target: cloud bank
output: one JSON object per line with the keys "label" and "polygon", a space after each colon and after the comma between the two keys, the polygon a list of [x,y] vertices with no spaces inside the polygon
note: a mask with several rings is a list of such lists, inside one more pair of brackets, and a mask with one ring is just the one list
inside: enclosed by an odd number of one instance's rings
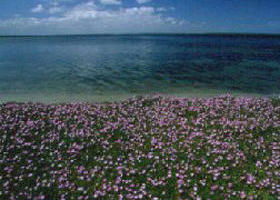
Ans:
{"label": "cloud bank", "polygon": [[[181,32],[185,30],[185,21],[162,15],[164,9],[146,6],[132,7],[124,8],[120,6],[111,8],[104,5],[121,5],[121,0],[98,0],[101,2],[91,1],[85,3],[81,3],[71,7],[66,7],[61,5],[61,1],[56,1],[47,7],[40,4],[30,10],[36,16],[26,17],[16,17],[4,20],[0,20],[0,34],[80,34],[103,33],[129,33],[152,32]],[[46,17],[37,17],[38,13],[44,13]]]}

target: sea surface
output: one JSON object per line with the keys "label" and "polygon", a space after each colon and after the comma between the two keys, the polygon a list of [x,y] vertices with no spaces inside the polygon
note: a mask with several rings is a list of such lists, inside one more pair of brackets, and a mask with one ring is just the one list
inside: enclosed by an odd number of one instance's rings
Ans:
{"label": "sea surface", "polygon": [[92,101],[113,101],[136,95],[159,94],[186,96],[207,96],[225,93],[255,95],[265,95],[280,94],[280,36],[274,35],[236,35],[232,34],[222,35],[181,35],[86,35],[64,36],[44,36],[0,37],[0,101],[32,101],[55,102]]}

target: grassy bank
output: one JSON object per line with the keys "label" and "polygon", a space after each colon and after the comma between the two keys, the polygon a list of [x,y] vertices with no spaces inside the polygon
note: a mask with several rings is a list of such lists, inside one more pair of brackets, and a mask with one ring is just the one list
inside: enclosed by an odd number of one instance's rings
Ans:
{"label": "grassy bank", "polygon": [[280,135],[280,100],[251,97],[234,97],[226,95],[210,98],[140,97],[123,101],[119,103],[99,104],[60,104],[54,105],[27,103],[6,103],[0,105],[0,199],[126,199],[258,199],[279,199]]}

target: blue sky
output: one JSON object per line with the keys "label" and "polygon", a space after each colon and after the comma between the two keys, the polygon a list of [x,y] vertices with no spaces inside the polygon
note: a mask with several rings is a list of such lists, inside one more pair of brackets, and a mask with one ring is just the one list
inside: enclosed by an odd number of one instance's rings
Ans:
{"label": "blue sky", "polygon": [[0,9],[0,35],[14,34],[80,34],[103,33],[126,33],[159,32],[172,33],[176,32],[193,33],[218,32],[238,32],[261,33],[280,33],[280,0],[1,0]]}

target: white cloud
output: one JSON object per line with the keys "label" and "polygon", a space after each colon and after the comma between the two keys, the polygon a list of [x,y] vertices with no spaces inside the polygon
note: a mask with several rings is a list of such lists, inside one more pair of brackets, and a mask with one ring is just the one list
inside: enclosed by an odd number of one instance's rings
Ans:
{"label": "white cloud", "polygon": [[151,0],[135,0],[138,2],[136,3],[142,4],[147,3],[153,1]]}
{"label": "white cloud", "polygon": [[157,10],[155,11],[162,12],[173,11],[176,9],[173,7],[159,7],[155,9]]}
{"label": "white cloud", "polygon": [[42,4],[38,4],[37,6],[31,9],[31,12],[36,13],[38,13],[44,11],[44,8]]}
{"label": "white cloud", "polygon": [[67,20],[76,20],[88,18],[94,18],[97,12],[97,7],[95,3],[91,1],[92,2],[83,3],[76,6],[64,13],[64,17],[63,15],[60,19]]}
{"label": "white cloud", "polygon": [[59,6],[53,6],[55,7],[50,7],[49,10],[48,10],[50,14],[60,13],[64,11],[64,8]]}
{"label": "white cloud", "polygon": [[61,9],[48,10],[53,13],[60,11],[59,15],[51,15],[48,17],[43,18],[29,17],[18,17],[0,21],[0,35],[3,34],[79,34],[102,33],[128,33],[151,32],[182,32],[186,30],[182,21],[171,17],[164,17],[156,8],[145,6],[114,9],[110,9],[98,6],[93,1],[85,3],[82,3],[68,9],[59,7]]}
{"label": "white cloud", "polygon": [[163,12],[168,11],[168,9],[164,7],[160,7],[156,9],[158,12]]}
{"label": "white cloud", "polygon": [[120,5],[122,3],[121,0],[100,0],[100,3],[107,5]]}

